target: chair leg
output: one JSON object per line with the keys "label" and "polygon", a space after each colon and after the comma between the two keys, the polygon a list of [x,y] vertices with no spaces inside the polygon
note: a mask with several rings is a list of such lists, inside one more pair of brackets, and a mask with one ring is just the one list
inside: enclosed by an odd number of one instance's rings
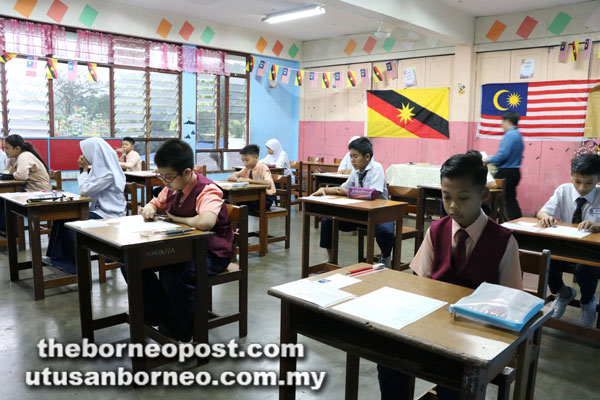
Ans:
{"label": "chair leg", "polygon": [[239,325],[239,337],[242,338],[247,336],[248,314],[248,287],[247,276],[243,276],[239,282],[239,292],[238,296],[240,316]]}
{"label": "chair leg", "polygon": [[285,227],[285,249],[289,249],[290,247],[291,224],[291,209],[287,214],[285,218],[286,218]]}
{"label": "chair leg", "polygon": [[101,283],[105,283],[106,281],[106,259],[102,256],[98,256],[99,276],[99,282]]}
{"label": "chair leg", "polygon": [[207,299],[208,309],[209,311],[213,311],[213,303],[212,288],[214,287],[209,285],[207,291]]}
{"label": "chair leg", "polygon": [[359,229],[358,232],[358,261],[359,263],[364,261],[365,260],[364,253],[364,233],[363,231]]}

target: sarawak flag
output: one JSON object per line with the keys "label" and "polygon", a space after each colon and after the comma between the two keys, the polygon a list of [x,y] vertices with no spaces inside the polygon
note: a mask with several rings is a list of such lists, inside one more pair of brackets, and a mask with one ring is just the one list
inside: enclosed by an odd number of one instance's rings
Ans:
{"label": "sarawak flag", "polygon": [[88,63],[88,77],[90,82],[96,82],[98,81],[97,70],[97,64],[95,63]]}
{"label": "sarawak flag", "polygon": [[0,56],[0,63],[5,63],[11,60],[16,57],[16,54],[14,53],[8,53],[3,51],[1,55]]}
{"label": "sarawak flag", "polygon": [[518,112],[521,116],[518,128],[523,137],[534,139],[567,140],[577,140],[583,136],[584,132],[589,93],[600,81],[600,80],[571,80],[504,84],[488,84],[482,86],[482,94],[481,117],[478,129],[478,136],[501,138],[503,135],[501,115],[508,110]]}
{"label": "sarawak flag", "polygon": [[578,53],[579,41],[574,41],[572,44],[571,60],[573,61],[577,61],[578,55]]}
{"label": "sarawak flag", "polygon": [[57,59],[48,58],[47,60],[46,71],[46,78],[49,79],[57,79],[58,77],[57,64]]}
{"label": "sarawak flag", "polygon": [[277,76],[279,68],[280,67],[272,63],[270,72],[269,77],[270,80],[275,81],[277,80]]}
{"label": "sarawak flag", "polygon": [[295,86],[302,86],[304,77],[305,71],[301,70],[297,70],[296,72],[295,81]]}
{"label": "sarawak flag", "polygon": [[383,75],[381,70],[379,66],[373,66],[373,73],[375,82],[379,82],[383,81]]}
{"label": "sarawak flag", "polygon": [[331,73],[329,72],[323,72],[322,75],[322,88],[330,88],[331,84]]}
{"label": "sarawak flag", "polygon": [[287,67],[283,67],[282,70],[281,79],[280,77],[280,82],[284,84],[289,84],[290,74],[290,69]]}
{"label": "sarawak flag", "polygon": [[449,139],[449,88],[434,88],[429,89],[381,90],[367,91],[367,137],[395,137]]}
{"label": "sarawak flag", "polygon": [[353,71],[348,71],[347,73],[348,87],[355,87],[357,86],[355,72]]}
{"label": "sarawak flag", "polygon": [[248,72],[252,72],[254,68],[255,57],[252,56],[247,60],[246,65],[246,71]]}

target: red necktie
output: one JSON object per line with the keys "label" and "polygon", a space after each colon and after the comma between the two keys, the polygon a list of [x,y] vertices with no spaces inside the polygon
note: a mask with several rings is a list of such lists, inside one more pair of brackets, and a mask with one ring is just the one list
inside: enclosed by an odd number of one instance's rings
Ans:
{"label": "red necktie", "polygon": [[469,237],[468,233],[464,229],[460,229],[455,233],[456,239],[456,244],[451,254],[451,263],[455,270],[461,270],[465,265],[467,260],[466,251],[466,241]]}
{"label": "red necktie", "polygon": [[249,179],[253,179],[253,173],[251,168],[249,171]]}

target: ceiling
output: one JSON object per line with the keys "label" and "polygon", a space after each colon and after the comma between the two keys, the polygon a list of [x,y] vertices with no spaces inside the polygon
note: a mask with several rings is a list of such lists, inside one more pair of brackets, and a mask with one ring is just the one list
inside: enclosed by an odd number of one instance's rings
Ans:
{"label": "ceiling", "polygon": [[471,15],[476,16],[489,16],[516,12],[531,11],[539,9],[578,3],[582,2],[582,0],[504,0],[500,1],[494,0],[436,0]]}

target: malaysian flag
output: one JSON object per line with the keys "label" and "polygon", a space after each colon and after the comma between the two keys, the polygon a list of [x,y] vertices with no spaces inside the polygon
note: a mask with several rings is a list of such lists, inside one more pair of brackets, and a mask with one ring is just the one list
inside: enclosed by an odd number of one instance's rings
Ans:
{"label": "malaysian flag", "polygon": [[482,86],[482,98],[481,115],[478,130],[478,137],[499,137],[503,136],[502,121],[502,114],[508,111],[515,111],[520,114],[519,131],[525,138],[538,139],[571,140],[582,137],[584,132],[588,95],[592,88],[598,84],[600,80],[565,80],[561,81],[502,84],[488,84]]}

